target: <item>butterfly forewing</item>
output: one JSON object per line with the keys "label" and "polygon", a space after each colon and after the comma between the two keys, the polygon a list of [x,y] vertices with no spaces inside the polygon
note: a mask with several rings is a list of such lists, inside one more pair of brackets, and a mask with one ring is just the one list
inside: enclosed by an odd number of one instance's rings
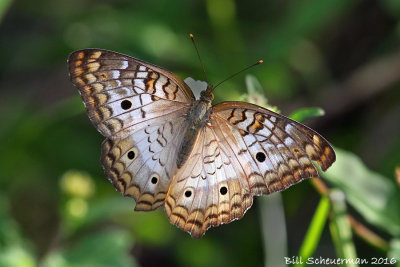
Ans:
{"label": "butterfly forewing", "polygon": [[213,124],[218,126],[232,145],[235,152],[234,154],[243,161],[252,163],[252,169],[257,172],[265,179],[263,181],[265,188],[262,193],[270,193],[285,189],[289,186],[300,181],[305,178],[314,177],[318,177],[318,172],[311,160],[316,161],[324,171],[335,161],[335,153],[329,143],[320,135],[306,126],[281,115],[252,104],[241,102],[223,102],[213,107]]}
{"label": "butterfly forewing", "polygon": [[184,82],[171,73],[158,67],[128,56],[106,50],[92,49],[86,49],[71,53],[68,61],[71,79],[78,88],[86,107],[89,117],[100,132],[108,138],[125,138],[136,129],[144,127],[146,123],[156,120],[164,115],[178,113],[183,109],[187,109],[189,105],[194,99],[193,94]]}

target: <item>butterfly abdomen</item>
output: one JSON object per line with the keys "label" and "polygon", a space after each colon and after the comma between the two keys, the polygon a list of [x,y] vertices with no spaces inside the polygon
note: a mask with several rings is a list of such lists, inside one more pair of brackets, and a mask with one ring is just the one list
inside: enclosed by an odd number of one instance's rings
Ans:
{"label": "butterfly abdomen", "polygon": [[195,142],[196,141],[200,131],[205,125],[209,121],[211,106],[209,102],[201,100],[194,102],[189,112],[185,122],[187,128],[178,151],[177,166],[178,168],[182,167],[190,155],[193,149]]}

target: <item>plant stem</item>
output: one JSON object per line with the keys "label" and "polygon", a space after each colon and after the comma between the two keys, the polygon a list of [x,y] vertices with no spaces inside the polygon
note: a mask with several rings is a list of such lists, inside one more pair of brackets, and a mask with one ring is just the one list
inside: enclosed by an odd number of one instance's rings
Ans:
{"label": "plant stem", "polygon": [[300,259],[303,259],[302,263],[299,263],[293,266],[304,266],[307,258],[312,256],[318,244],[323,230],[326,223],[327,219],[330,209],[330,202],[327,196],[322,195],[321,199],[315,212],[305,237],[302,245],[300,249],[299,254]]}

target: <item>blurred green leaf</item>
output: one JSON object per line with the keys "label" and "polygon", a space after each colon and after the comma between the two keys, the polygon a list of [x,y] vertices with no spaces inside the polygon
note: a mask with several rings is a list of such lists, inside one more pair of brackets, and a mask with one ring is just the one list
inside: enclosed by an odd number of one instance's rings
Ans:
{"label": "blurred green leaf", "polygon": [[274,112],[279,113],[280,113],[280,111],[276,106],[272,106],[268,104],[268,100],[264,93],[263,89],[259,81],[254,75],[248,74],[245,78],[246,83],[247,93],[243,95],[239,98],[240,101],[251,102],[249,103],[255,104],[268,109]]}
{"label": "blurred green leaf", "polygon": [[[303,259],[307,259],[312,256],[318,244],[328,216],[330,209],[330,202],[328,196],[322,196],[318,205],[306,234],[299,252],[299,257]],[[294,266],[304,266],[306,262],[297,264]]]}
{"label": "blurred green leaf", "polygon": [[259,94],[264,95],[264,92],[261,84],[257,78],[254,75],[248,74],[245,77],[246,87],[249,95],[250,94]]}
{"label": "blurred green leaf", "polygon": [[400,17],[400,1],[396,0],[383,0],[382,3],[383,7],[394,16]]}
{"label": "blurred green leaf", "polygon": [[[330,225],[331,235],[335,245],[337,256],[342,259],[350,260],[350,263],[344,263],[340,265],[344,266],[359,266],[354,263],[357,260],[357,257],[354,244],[352,238],[352,233],[350,223],[347,217],[345,197],[344,193],[337,189],[332,189],[329,193],[329,197],[331,201],[332,207],[332,219]],[[354,262],[351,262],[353,260]]]}
{"label": "blurred green leaf", "polygon": [[8,210],[8,201],[4,198],[2,194],[0,192],[0,248],[3,248],[8,244],[12,242],[19,242],[20,240],[19,234],[17,230],[17,226],[15,221],[11,218],[9,213]]}
{"label": "blurred green leaf", "polygon": [[11,267],[21,267],[19,266],[28,267],[33,267],[37,266],[34,258],[32,254],[27,250],[23,247],[18,245],[13,245],[5,248],[1,250],[0,257],[0,266]]}
{"label": "blurred green leaf", "polygon": [[388,254],[388,258],[393,258],[397,260],[399,266],[400,264],[400,238],[396,238],[392,240],[391,240],[390,244],[390,248]]}
{"label": "blurred green leaf", "polygon": [[119,216],[123,214],[133,213],[134,200],[125,198],[117,193],[110,197],[105,197],[102,199],[97,199],[89,203],[89,208],[86,216],[79,218],[72,218],[67,214],[63,215],[66,216],[63,221],[65,222],[66,229],[65,230],[67,236],[71,235],[83,227],[87,227],[91,225],[97,224],[107,219],[113,218]]}
{"label": "blurred green leaf", "polygon": [[1,21],[5,13],[12,2],[12,0],[1,0],[0,3],[0,21]]}
{"label": "blurred green leaf", "polygon": [[[177,245],[178,251],[178,255],[183,266],[201,267],[202,266],[224,266],[223,258],[224,250],[219,246],[212,239],[204,238],[198,239],[186,238],[185,240],[181,240]],[[197,255],[194,258],[193,255]]]}
{"label": "blurred green leaf", "polygon": [[387,178],[368,169],[356,155],[338,148],[335,148],[337,159],[335,163],[325,172],[321,172],[321,176],[344,192],[349,203],[369,222],[381,228],[394,235],[400,235],[400,194],[395,184]]}
{"label": "blurred green leaf", "polygon": [[130,251],[133,245],[133,241],[128,231],[117,229],[105,229],[107,230],[97,231],[91,234],[85,236],[81,236],[71,244],[56,251],[52,251],[43,261],[42,265],[47,267],[75,267],[83,266],[100,267],[112,266],[121,267],[128,267],[136,266],[134,259],[130,255]]}
{"label": "blurred green leaf", "polygon": [[307,108],[303,108],[299,109],[292,113],[289,117],[294,120],[300,122],[302,122],[310,118],[322,116],[325,114],[324,110],[320,108],[316,107],[311,107]]}
{"label": "blurred green leaf", "polygon": [[119,223],[128,227],[131,228],[137,240],[144,244],[159,245],[167,244],[172,241],[174,236],[179,230],[176,226],[171,224],[167,218],[166,218],[164,210],[161,209],[151,212],[133,211],[133,205],[130,207],[132,208],[128,215],[124,218],[118,219]]}
{"label": "blurred green leaf", "polygon": [[28,247],[25,242],[22,238],[18,229],[18,225],[10,215],[9,210],[8,201],[0,194],[0,266],[15,267],[24,266],[28,267],[32,267],[36,266],[34,254],[28,249]]}
{"label": "blurred green leaf", "polygon": [[[231,55],[235,53],[235,61],[239,63],[244,62],[243,53],[239,53],[244,50],[243,40],[240,35],[237,25],[238,24],[236,11],[237,7],[236,8],[237,3],[232,0],[220,0],[218,1],[210,0],[205,1],[205,2],[209,20],[211,24],[212,30],[216,33],[215,37],[218,44],[220,48],[224,49],[226,53],[222,53],[219,57],[223,58],[223,62],[229,62],[231,59]],[[234,71],[235,65],[225,64],[225,68],[229,70],[232,74]]]}

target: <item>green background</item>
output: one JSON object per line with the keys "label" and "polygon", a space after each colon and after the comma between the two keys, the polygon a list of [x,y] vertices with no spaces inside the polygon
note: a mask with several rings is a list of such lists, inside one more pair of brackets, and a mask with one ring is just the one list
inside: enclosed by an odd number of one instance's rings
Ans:
{"label": "green background", "polygon": [[[171,0],[150,1],[30,0],[0,0],[0,266],[249,266],[273,266],[271,259],[277,258],[279,264],[284,267],[284,260],[278,254],[290,257],[301,255],[328,258],[355,256],[369,260],[374,257],[400,260],[400,203],[399,182],[395,177],[395,169],[400,163],[400,2],[396,0],[299,0],[295,1]],[[325,112],[324,117],[310,118],[320,114],[316,108],[297,114],[296,120],[309,119],[305,122],[326,137],[336,148],[338,160],[323,177],[323,182],[335,190],[320,194],[308,180],[284,191],[273,206],[284,212],[285,219],[271,225],[274,214],[271,196],[256,198],[254,205],[241,220],[209,230],[203,238],[196,240],[169,223],[162,209],[152,212],[133,212],[134,201],[119,194],[105,178],[99,162],[102,137],[90,123],[76,89],[69,81],[66,59],[71,51],[90,47],[108,49],[127,54],[166,68],[183,78],[203,79],[202,71],[188,33],[194,33],[210,82],[215,83],[262,58],[264,63],[246,72],[252,76],[240,75],[226,82],[215,91],[215,102],[250,98],[248,88],[258,87],[256,98],[266,100],[286,115],[305,107],[321,107]],[[346,214],[350,215],[377,236],[379,240],[367,240],[365,229],[358,235],[355,227],[350,227]],[[283,229],[288,232],[281,240],[271,236]],[[273,247],[287,248],[279,250],[275,256]],[[345,201],[336,197],[344,193]]]}

